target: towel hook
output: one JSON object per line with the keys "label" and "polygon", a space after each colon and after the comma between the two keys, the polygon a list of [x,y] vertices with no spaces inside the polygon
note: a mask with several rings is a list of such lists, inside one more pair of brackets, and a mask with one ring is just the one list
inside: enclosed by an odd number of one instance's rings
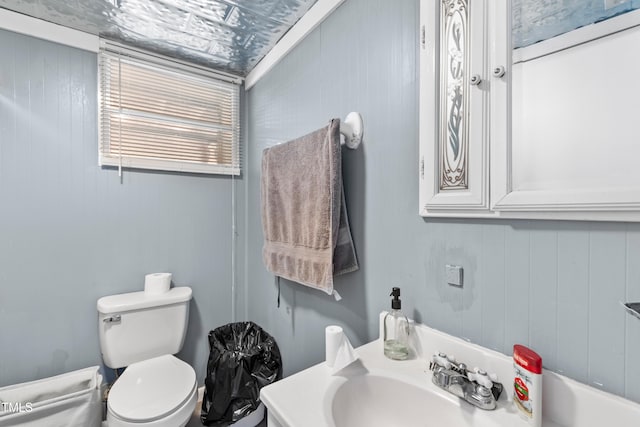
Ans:
{"label": "towel hook", "polygon": [[363,131],[363,123],[362,116],[357,112],[350,112],[340,124],[340,132],[344,137],[344,142],[341,144],[346,146],[351,149],[357,149],[362,141]]}

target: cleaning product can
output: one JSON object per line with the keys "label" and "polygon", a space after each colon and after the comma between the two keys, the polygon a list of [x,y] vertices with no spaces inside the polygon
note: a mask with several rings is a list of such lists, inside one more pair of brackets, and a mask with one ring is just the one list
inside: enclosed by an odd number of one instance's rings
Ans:
{"label": "cleaning product can", "polygon": [[520,414],[528,421],[529,425],[537,427],[541,427],[542,423],[542,403],[541,399],[542,389],[542,359],[536,352],[522,345],[515,344],[513,349],[514,371],[514,403]]}

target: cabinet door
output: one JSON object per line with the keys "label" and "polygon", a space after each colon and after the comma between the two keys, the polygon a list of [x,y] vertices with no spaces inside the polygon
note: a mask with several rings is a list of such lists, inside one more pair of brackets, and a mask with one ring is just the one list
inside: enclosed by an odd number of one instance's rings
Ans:
{"label": "cabinet door", "polygon": [[[577,27],[568,17],[582,6],[568,2],[561,5],[530,0],[497,2],[495,24],[491,26],[493,56],[507,52],[507,72],[504,79],[493,79],[491,89],[492,153],[491,173],[493,208],[501,217],[510,218],[624,221],[640,221],[640,169],[637,165],[640,154],[637,97],[640,91],[640,56],[636,53],[640,42],[640,9],[604,19],[594,17],[595,23]],[[523,8],[531,26],[542,33],[545,26],[554,30],[564,21],[571,21],[564,27],[566,32],[550,36],[539,42],[512,50],[510,43],[504,44],[501,40],[520,39],[512,29],[512,17],[523,15]],[[547,11],[563,9],[550,19]]]}
{"label": "cabinet door", "polygon": [[488,38],[487,29],[488,9],[485,0],[421,0],[420,85],[420,215],[425,216],[482,216],[495,215],[489,210],[488,155],[489,82],[488,77]]}

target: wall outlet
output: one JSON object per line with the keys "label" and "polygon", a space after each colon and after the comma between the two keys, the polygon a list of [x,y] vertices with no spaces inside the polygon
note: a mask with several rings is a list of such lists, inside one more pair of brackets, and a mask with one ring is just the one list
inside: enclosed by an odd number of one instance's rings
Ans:
{"label": "wall outlet", "polygon": [[454,286],[463,287],[463,270],[462,266],[451,265],[447,264],[446,267],[446,279],[448,284]]}
{"label": "wall outlet", "polygon": [[624,3],[629,0],[604,0],[604,9],[606,10],[615,7]]}

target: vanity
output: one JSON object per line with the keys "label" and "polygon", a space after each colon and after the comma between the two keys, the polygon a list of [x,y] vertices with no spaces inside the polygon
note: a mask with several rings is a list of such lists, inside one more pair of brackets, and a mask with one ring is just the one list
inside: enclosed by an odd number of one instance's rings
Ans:
{"label": "vanity", "polygon": [[[412,352],[409,360],[397,361],[387,359],[383,354],[382,340],[378,339],[355,349],[360,359],[333,375],[324,362],[263,388],[261,398],[268,410],[268,427],[423,427],[435,425],[457,427],[524,427],[528,425],[519,415],[513,405],[513,374],[512,359],[500,353],[470,343],[420,324],[411,324]],[[543,371],[543,427],[576,427],[635,426],[640,424],[640,404],[590,387],[549,371]],[[454,356],[459,361],[463,361],[470,367],[478,367],[495,376],[505,386],[494,410],[482,410],[464,401],[434,384],[429,366],[433,355],[442,352]]]}

